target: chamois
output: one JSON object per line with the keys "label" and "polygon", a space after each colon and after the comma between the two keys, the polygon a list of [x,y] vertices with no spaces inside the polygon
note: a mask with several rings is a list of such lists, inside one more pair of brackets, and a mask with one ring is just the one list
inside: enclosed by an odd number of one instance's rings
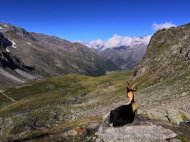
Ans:
{"label": "chamois", "polygon": [[111,126],[115,127],[125,125],[125,124],[133,122],[135,117],[135,112],[137,111],[138,105],[135,101],[134,98],[135,96],[134,91],[136,91],[136,89],[134,89],[135,83],[131,88],[128,82],[127,91],[127,96],[129,99],[129,104],[120,106],[113,110],[111,110],[110,115],[110,122],[109,120],[110,126]]}

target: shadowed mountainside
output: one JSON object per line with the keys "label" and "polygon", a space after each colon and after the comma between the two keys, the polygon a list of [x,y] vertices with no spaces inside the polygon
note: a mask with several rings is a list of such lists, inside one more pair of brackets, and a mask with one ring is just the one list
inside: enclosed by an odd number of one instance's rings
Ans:
{"label": "shadowed mountainside", "polygon": [[108,48],[102,51],[101,50],[101,54],[107,58],[107,59],[111,60],[122,69],[133,69],[142,59],[146,52],[147,46],[144,44],[139,44],[131,47],[127,46],[123,46],[111,48]]}
{"label": "shadowed mountainside", "polygon": [[26,82],[30,80],[40,79],[46,77],[59,75],[63,74],[74,73],[79,73],[87,75],[98,76],[107,73],[105,72],[119,69],[120,68],[111,61],[107,59],[94,50],[87,47],[79,43],[72,43],[63,39],[57,37],[40,34],[27,32],[27,31],[21,28],[13,26],[8,24],[0,23],[0,69],[2,70],[0,74],[0,78],[2,81],[7,80],[1,86],[8,86],[12,84]]}

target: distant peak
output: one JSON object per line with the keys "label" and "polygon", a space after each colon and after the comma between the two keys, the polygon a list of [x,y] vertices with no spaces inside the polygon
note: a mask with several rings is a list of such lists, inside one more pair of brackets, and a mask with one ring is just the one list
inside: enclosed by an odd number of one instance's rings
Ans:
{"label": "distant peak", "polygon": [[108,48],[112,48],[124,46],[132,47],[136,46],[135,47],[139,45],[148,45],[149,42],[151,38],[151,35],[146,36],[142,37],[138,37],[137,35],[137,37],[121,36],[117,34],[115,34],[115,35],[107,40],[104,41],[100,39],[95,40],[91,41],[85,45],[91,48],[94,48],[100,50],[104,50]]}

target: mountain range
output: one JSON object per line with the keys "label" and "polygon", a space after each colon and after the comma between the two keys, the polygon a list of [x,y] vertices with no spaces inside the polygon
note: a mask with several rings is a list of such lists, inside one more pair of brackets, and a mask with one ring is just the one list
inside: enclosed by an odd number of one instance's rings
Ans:
{"label": "mountain range", "polygon": [[0,74],[0,80],[2,80],[2,86],[8,86],[14,84],[23,83],[32,80],[41,79],[45,77],[53,76],[71,73],[79,73],[87,75],[96,76],[103,75],[109,71],[124,69],[133,69],[140,61],[143,57],[145,53],[147,48],[146,48],[151,36],[139,37],[122,37],[118,35],[114,35],[113,37],[108,40],[103,42],[97,41],[92,41],[87,44],[83,43],[74,42],[74,43],[57,37],[33,32],[29,32],[22,28],[14,26],[10,24],[0,23],[0,66],[1,73]]}
{"label": "mountain range", "polygon": [[45,77],[61,75],[71,73],[79,73],[87,75],[96,76],[103,75],[108,71],[117,70],[120,68],[110,60],[106,58],[96,51],[85,46],[79,43],[73,43],[63,39],[54,36],[50,36],[42,34],[37,33],[29,32],[22,28],[16,27],[10,24],[0,23],[0,77],[0,86],[5,86],[13,84],[22,83],[32,80],[41,79]]}
{"label": "mountain range", "polygon": [[110,60],[111,60],[122,69],[132,69],[138,65],[140,61],[141,61],[143,57],[146,52],[147,48],[147,45],[143,44],[139,44],[132,47],[128,46],[121,46],[112,48],[108,48],[100,52],[103,56]]}
{"label": "mountain range", "polygon": [[104,50],[110,48],[118,47],[123,46],[136,47],[140,45],[148,45],[149,41],[150,41],[151,35],[146,36],[142,37],[137,37],[139,36],[135,37],[125,36],[121,36],[117,34],[115,34],[115,35],[107,40],[104,41],[100,39],[89,41],[91,42],[86,43],[87,46],[91,48],[94,48],[98,50]]}
{"label": "mountain range", "polygon": [[[7,97],[0,95],[0,140],[7,142],[8,141],[67,141],[90,142],[98,140],[106,142],[115,141],[134,141],[138,142],[140,138],[144,141],[165,141],[188,142],[190,139],[190,86],[190,24],[186,24],[178,27],[159,30],[153,35],[148,45],[145,55],[138,66],[136,66],[135,71],[117,71],[109,73],[103,76],[95,77],[78,74],[69,74],[26,83],[16,87],[8,88],[2,91]],[[109,127],[104,130],[101,126],[102,122],[107,122],[107,119],[103,120],[102,116],[106,116],[110,111],[119,106],[127,103],[126,92],[126,86],[128,81],[132,81],[138,88],[135,94],[135,100],[140,106],[136,114],[135,122],[117,128]],[[17,42],[6,38],[1,33],[1,49],[5,57],[1,61],[1,67],[4,62],[4,69],[7,63],[12,63],[13,70],[9,68],[5,69],[16,72],[14,68],[20,68],[26,72],[35,71],[31,66],[23,64],[16,56],[11,54],[15,49],[19,48]],[[32,40],[26,42],[35,43],[38,45],[36,48],[47,46],[47,48],[53,48],[53,43],[49,41],[49,36],[31,33],[30,34]],[[131,47],[116,47],[117,51],[128,50]],[[46,39],[52,44],[46,45]],[[161,130],[162,126],[166,131]],[[160,136],[164,132],[164,137]],[[4,51],[9,47],[7,51]]]}
{"label": "mountain range", "polygon": [[151,36],[137,37],[131,37],[125,36],[123,37],[116,34],[113,37],[105,41],[99,40],[90,41],[89,43],[85,44],[87,46],[95,49],[99,52],[105,57],[110,60],[111,60],[122,69],[133,69],[142,59],[147,49],[147,46],[150,40]]}

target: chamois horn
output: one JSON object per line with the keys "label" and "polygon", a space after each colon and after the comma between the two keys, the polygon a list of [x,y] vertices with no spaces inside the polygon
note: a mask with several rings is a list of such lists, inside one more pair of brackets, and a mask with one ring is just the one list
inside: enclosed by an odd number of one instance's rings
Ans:
{"label": "chamois horn", "polygon": [[130,90],[131,87],[129,82],[127,80],[127,86]]}
{"label": "chamois horn", "polygon": [[137,90],[137,86],[136,88],[137,82],[136,82],[131,86],[131,90],[132,88],[135,92]]}

